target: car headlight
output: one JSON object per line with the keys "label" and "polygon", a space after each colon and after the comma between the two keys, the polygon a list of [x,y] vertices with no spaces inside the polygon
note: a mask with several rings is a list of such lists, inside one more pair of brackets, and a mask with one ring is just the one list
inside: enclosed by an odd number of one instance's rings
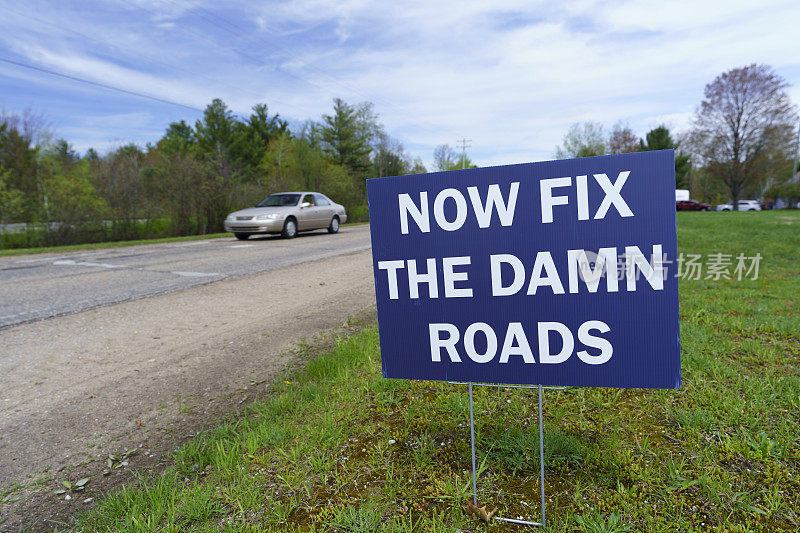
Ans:
{"label": "car headlight", "polygon": [[283,216],[282,214],[274,213],[271,214],[259,215],[256,218],[256,220],[272,220],[282,218]]}
{"label": "car headlight", "polygon": [[226,219],[226,220],[231,221],[235,219],[234,215],[233,214],[229,214]]}

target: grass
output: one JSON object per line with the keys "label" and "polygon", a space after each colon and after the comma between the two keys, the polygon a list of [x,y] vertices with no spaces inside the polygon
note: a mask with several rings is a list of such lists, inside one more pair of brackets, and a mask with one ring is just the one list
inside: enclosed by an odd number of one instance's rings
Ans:
{"label": "grass", "polygon": [[103,242],[58,246],[24,248],[6,249],[0,249],[0,257],[5,256],[11,256],[31,254],[68,252],[87,250],[101,249],[141,245],[186,241],[213,239],[227,237],[232,237],[232,233],[215,233],[217,234],[198,235],[175,237],[171,237],[125,241],[119,241]]}
{"label": "grass", "polygon": [[[679,213],[679,247],[683,253],[763,255],[758,280],[681,280],[682,388],[677,391],[577,388],[545,392],[545,424],[548,531],[618,532],[633,531],[796,531],[800,526],[800,213]],[[196,438],[176,452],[173,466],[163,473],[142,475],[140,482],[102,500],[97,508],[73,525],[77,531],[421,531],[508,531],[517,527],[496,522],[486,525],[466,515],[461,506],[471,495],[468,408],[465,387],[443,383],[382,380],[377,331],[373,328],[338,343],[335,349],[314,359],[306,368],[271,384],[274,394],[222,423],[215,431]],[[477,387],[475,393],[480,497],[501,516],[538,520],[538,420],[536,391]]]}
{"label": "grass", "polygon": [[[5,256],[13,256],[31,254],[68,252],[142,245],[198,240],[215,239],[229,237],[233,237],[233,233],[213,233],[215,234],[196,235],[176,237],[170,237],[124,241],[118,241],[90,243],[60,246],[39,247],[6,249],[0,249],[0,257]],[[365,225],[368,222],[344,223],[342,227]]]}

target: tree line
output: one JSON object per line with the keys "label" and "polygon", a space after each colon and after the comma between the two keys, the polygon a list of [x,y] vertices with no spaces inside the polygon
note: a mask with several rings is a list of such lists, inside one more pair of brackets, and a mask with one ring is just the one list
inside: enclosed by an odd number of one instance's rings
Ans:
{"label": "tree line", "polygon": [[[365,180],[369,178],[426,172],[421,160],[409,157],[400,142],[386,134],[371,103],[350,104],[335,98],[331,113],[293,128],[277,114],[270,114],[266,104],[256,104],[248,117],[237,117],[222,100],[214,99],[194,125],[181,121],[171,123],[157,143],[124,145],[101,156],[93,148],[79,156],[65,139],[52,139],[43,116],[30,111],[17,114],[0,111],[0,248],[37,246],[222,232],[226,213],[261,200],[268,193],[289,190],[315,190],[328,195],[346,207],[350,221],[368,220]],[[704,98],[696,110],[690,130],[674,136],[667,126],[658,126],[639,139],[626,124],[616,123],[607,134],[600,122],[574,123],[555,152],[556,158],[581,157],[648,150],[675,149],[676,188],[690,189],[694,198],[714,203],[745,198],[784,198],[793,206],[800,198],[800,184],[792,164],[797,150],[794,135],[798,115],[786,92],[787,83],[767,65],[748,65],[721,74],[705,87]],[[476,166],[466,155],[443,143],[434,149],[434,170],[443,171]],[[25,231],[1,231],[9,223],[25,223]]]}
{"label": "tree line", "polygon": [[736,202],[745,198],[759,198],[769,203],[781,198],[790,206],[796,206],[800,198],[800,177],[797,173],[797,156],[799,139],[797,111],[786,91],[788,84],[767,65],[753,64],[724,72],[704,87],[704,98],[695,111],[689,130],[674,137],[667,126],[661,125],[649,131],[644,138],[638,138],[626,124],[616,123],[608,134],[600,122],[573,123],[555,152],[556,158],[582,157],[650,150],[675,149],[676,189],[689,189],[693,198],[710,203]]}
{"label": "tree line", "polygon": [[421,161],[410,158],[401,144],[386,133],[370,103],[352,105],[335,98],[332,112],[292,130],[287,121],[269,111],[266,104],[255,105],[249,117],[237,117],[220,99],[213,100],[193,126],[184,121],[170,123],[161,139],[142,148],[130,143],[101,156],[92,148],[80,157],[64,139],[51,140],[43,116],[27,111],[21,114],[0,114],[0,223],[25,222],[28,231],[1,233],[3,247],[69,244],[77,242],[136,239],[144,237],[224,232],[223,221],[228,212],[256,203],[268,193],[286,190],[314,190],[328,195],[346,207],[350,221],[368,220],[365,179],[427,171]]}

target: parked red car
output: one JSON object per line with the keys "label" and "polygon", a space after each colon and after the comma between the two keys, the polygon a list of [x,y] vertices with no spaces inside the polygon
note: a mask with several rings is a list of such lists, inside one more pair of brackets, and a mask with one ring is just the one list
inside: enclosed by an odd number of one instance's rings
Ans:
{"label": "parked red car", "polygon": [[698,202],[694,200],[687,200],[683,201],[676,201],[676,211],[708,211],[711,209],[711,205],[704,203]]}

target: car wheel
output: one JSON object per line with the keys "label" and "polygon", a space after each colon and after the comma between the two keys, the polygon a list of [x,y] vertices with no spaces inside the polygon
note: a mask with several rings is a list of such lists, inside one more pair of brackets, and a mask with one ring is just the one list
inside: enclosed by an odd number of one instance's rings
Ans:
{"label": "car wheel", "polygon": [[327,229],[328,233],[333,234],[337,233],[339,230],[339,218],[336,216],[334,216],[331,221],[330,224]]}
{"label": "car wheel", "polygon": [[702,208],[701,211],[709,211],[709,208]]}
{"label": "car wheel", "polygon": [[248,233],[241,233],[237,232],[233,235],[239,240],[246,240],[249,238],[250,234]]}
{"label": "car wheel", "polygon": [[290,239],[295,237],[297,233],[297,226],[296,221],[292,218],[286,220],[282,232],[282,237],[285,238]]}

